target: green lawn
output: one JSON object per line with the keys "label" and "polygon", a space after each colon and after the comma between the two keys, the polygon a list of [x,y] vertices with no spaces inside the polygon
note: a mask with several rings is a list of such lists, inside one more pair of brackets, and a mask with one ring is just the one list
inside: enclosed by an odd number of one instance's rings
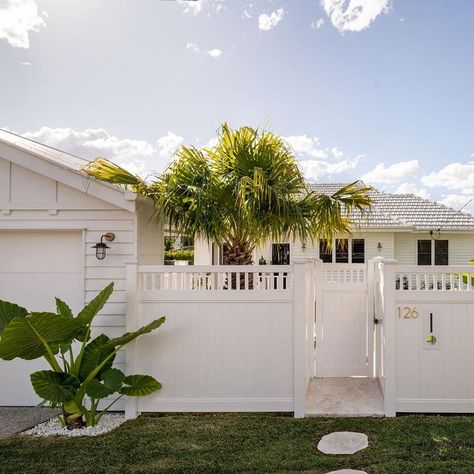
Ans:
{"label": "green lawn", "polygon": [[[95,438],[37,439],[19,436],[0,441],[0,472],[5,473],[182,473],[322,473],[348,467],[374,473],[474,473],[474,417],[408,416],[391,419],[323,419],[311,418],[296,420],[289,415],[261,414],[208,414],[202,415],[147,415],[126,423],[110,434]],[[320,437],[330,432],[343,430],[362,431],[369,436],[370,447],[352,456],[327,456],[316,451],[315,446]]]}

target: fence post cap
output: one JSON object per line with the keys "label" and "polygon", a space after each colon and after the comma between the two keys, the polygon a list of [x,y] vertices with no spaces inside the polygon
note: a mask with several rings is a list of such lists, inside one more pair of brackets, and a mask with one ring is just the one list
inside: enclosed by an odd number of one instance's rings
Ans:
{"label": "fence post cap", "polygon": [[381,257],[384,264],[389,264],[389,265],[393,264],[397,264],[399,262],[396,259]]}

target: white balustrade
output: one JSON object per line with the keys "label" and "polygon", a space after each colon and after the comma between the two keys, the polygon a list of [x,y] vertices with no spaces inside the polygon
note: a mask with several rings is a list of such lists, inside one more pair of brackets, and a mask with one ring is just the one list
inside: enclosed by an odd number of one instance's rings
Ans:
{"label": "white balustrade", "polygon": [[471,266],[417,266],[411,265],[407,266],[397,265],[397,270],[395,274],[395,287],[396,291],[461,291],[465,292],[474,290],[474,268]]}
{"label": "white balustrade", "polygon": [[292,290],[293,284],[292,266],[275,265],[261,266],[187,266],[180,267],[140,265],[138,269],[139,279],[139,289],[143,291],[201,291],[287,291]]}

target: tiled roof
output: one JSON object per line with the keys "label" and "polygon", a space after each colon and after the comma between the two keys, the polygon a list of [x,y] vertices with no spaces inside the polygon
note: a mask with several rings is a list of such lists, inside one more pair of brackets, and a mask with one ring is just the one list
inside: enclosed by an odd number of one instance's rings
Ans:
{"label": "tiled roof", "polygon": [[75,171],[80,171],[87,163],[89,161],[79,157],[29,139],[8,131],[0,129],[0,142],[4,142],[30,152],[47,160],[55,163],[65,168],[71,169]]}
{"label": "tiled roof", "polygon": [[[416,230],[436,230],[440,228],[444,230],[474,230],[474,218],[471,214],[453,209],[442,204],[419,197],[412,194],[397,194],[382,192],[375,189],[369,193],[373,200],[373,207],[366,217],[354,212],[352,217],[356,225],[365,228],[408,228]],[[309,188],[319,193],[332,194],[347,183],[319,183],[317,184],[309,184]]]}

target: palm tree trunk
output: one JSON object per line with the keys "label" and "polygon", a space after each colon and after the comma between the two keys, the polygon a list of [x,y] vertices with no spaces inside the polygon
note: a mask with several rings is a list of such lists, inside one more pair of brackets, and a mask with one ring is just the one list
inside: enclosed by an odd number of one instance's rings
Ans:
{"label": "palm tree trunk", "polygon": [[[254,246],[246,239],[234,239],[230,242],[228,242],[223,245],[223,265],[253,265],[253,254]],[[231,280],[228,284],[231,289],[245,289],[245,276],[242,272],[238,283],[236,273],[232,273]],[[248,285],[248,289],[253,289],[253,279],[251,275],[249,275]]]}

